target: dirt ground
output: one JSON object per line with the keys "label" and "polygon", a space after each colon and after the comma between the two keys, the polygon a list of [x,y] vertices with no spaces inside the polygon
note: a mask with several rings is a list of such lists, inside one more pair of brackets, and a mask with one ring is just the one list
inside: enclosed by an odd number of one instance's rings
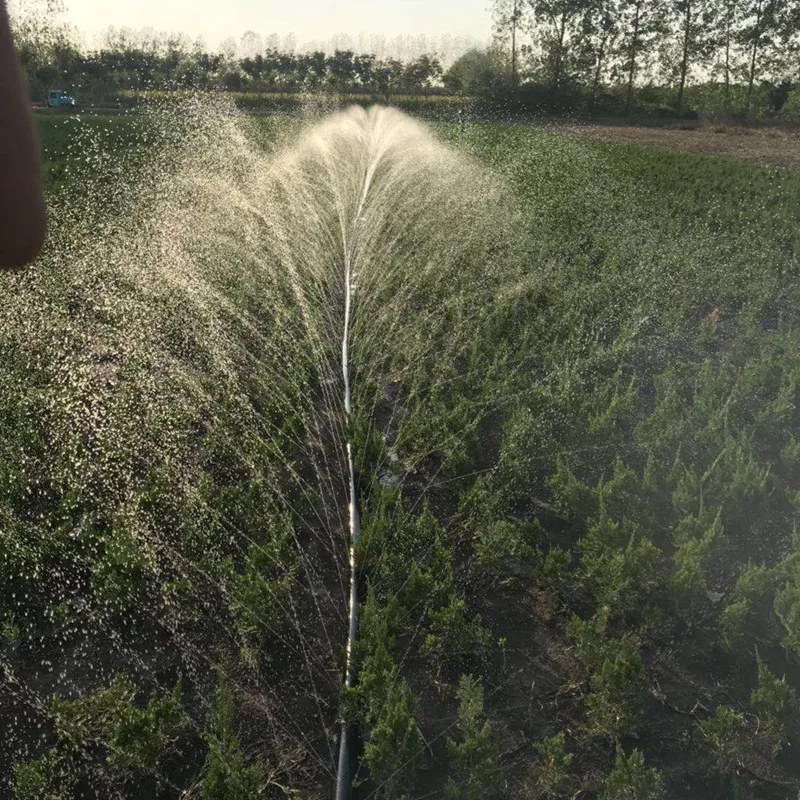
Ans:
{"label": "dirt ground", "polygon": [[551,129],[604,141],[627,143],[661,148],[672,151],[731,157],[789,169],[800,169],[800,128],[752,127],[707,123],[669,123],[659,126],[654,125],[610,123],[606,124],[557,122],[546,126]]}

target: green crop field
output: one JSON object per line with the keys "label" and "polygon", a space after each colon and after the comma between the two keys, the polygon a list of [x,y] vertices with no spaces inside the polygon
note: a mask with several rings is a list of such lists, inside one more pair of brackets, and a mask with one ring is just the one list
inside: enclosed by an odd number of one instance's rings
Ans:
{"label": "green crop field", "polygon": [[[46,117],[40,126],[51,206],[51,238],[40,261],[26,273],[0,276],[0,600],[2,656],[0,795],[25,800],[84,798],[323,798],[333,787],[339,719],[352,720],[361,736],[356,778],[361,799],[796,799],[800,785],[800,704],[792,687],[800,681],[800,225],[800,174],[729,160],[602,143],[500,122],[429,126],[357,112],[328,121],[228,116],[195,110],[130,117]],[[335,328],[342,293],[330,234],[340,190],[363,129],[379,139],[382,123],[394,135],[357,243],[352,355],[354,414],[342,422]],[[354,689],[340,689],[347,630],[347,502],[342,453],[352,441],[362,510],[360,624]]]}

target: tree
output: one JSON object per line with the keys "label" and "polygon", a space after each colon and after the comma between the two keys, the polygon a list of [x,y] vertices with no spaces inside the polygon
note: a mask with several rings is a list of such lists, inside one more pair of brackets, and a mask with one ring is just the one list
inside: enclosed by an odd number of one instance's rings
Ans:
{"label": "tree", "polygon": [[630,755],[626,755],[619,743],[616,749],[616,757],[614,769],[605,777],[601,800],[662,800],[665,796],[665,792],[663,776],[657,769],[646,767],[643,755],[639,750],[634,749]]}
{"label": "tree", "polygon": [[705,65],[715,49],[717,41],[716,24],[719,11],[718,0],[670,0],[668,9],[671,17],[673,40],[677,40],[677,59],[672,71],[677,73],[678,88],[676,105],[679,111],[683,108],[685,87],[692,67]]}
{"label": "tree", "polygon": [[231,37],[227,37],[221,42],[219,50],[220,54],[229,61],[233,61],[236,57],[237,51],[237,42]]}
{"label": "tree", "polygon": [[444,85],[449,91],[470,96],[486,96],[492,94],[496,88],[501,74],[501,67],[495,54],[489,50],[475,49],[470,50],[454,62],[443,78]]}
{"label": "tree", "polygon": [[750,112],[753,90],[757,76],[786,67],[784,60],[790,49],[790,42],[797,30],[798,0],[749,0],[745,8],[741,23],[738,28],[737,41],[748,51],[746,111]]}
{"label": "tree", "polygon": [[23,69],[33,97],[41,96],[50,88],[50,83],[58,76],[56,58],[59,51],[78,53],[71,39],[69,28],[63,20],[64,6],[62,0],[28,0],[23,4],[17,4],[10,9],[10,26]]}
{"label": "tree", "polygon": [[591,94],[593,104],[597,100],[601,80],[609,52],[613,47],[619,32],[619,0],[595,0],[589,2],[583,17],[583,50],[585,63],[592,69],[592,87]]}
{"label": "tree", "polygon": [[410,62],[406,65],[404,73],[404,82],[408,91],[414,94],[426,93],[443,75],[443,70],[440,62],[436,57],[425,54]]}
{"label": "tree", "polygon": [[518,84],[518,60],[519,50],[518,45],[519,33],[524,20],[524,9],[523,0],[494,0],[493,8],[495,32],[495,36],[503,48],[510,39],[510,66],[511,70],[510,77],[512,89],[516,88]]}
{"label": "tree", "polygon": [[246,58],[253,58],[263,53],[264,49],[264,44],[263,37],[251,30],[244,32],[239,45],[239,50],[241,55]]}
{"label": "tree", "polygon": [[663,34],[665,26],[665,9],[663,0],[620,0],[619,30],[620,34],[617,52],[617,71],[623,78],[627,87],[626,91],[625,112],[630,113],[632,106],[634,86],[639,74],[644,71],[644,61],[652,52],[653,47],[659,36]]}
{"label": "tree", "polygon": [[568,77],[570,45],[581,36],[583,28],[582,23],[588,4],[588,0],[530,0],[532,11],[532,17],[540,32],[539,37],[543,55],[543,69],[546,81],[555,93],[561,90]]}
{"label": "tree", "polygon": [[742,11],[742,0],[722,0],[717,16],[717,23],[716,38],[718,46],[718,55],[721,51],[721,61],[719,56],[713,70],[718,74],[722,72],[725,89],[725,100],[727,109],[730,110],[730,95],[731,79],[735,64],[736,31]]}

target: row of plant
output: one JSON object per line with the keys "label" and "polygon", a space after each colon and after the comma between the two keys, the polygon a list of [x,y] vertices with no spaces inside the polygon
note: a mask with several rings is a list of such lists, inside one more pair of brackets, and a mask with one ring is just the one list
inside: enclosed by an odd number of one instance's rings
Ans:
{"label": "row of plant", "polygon": [[[797,546],[794,533],[797,422],[796,175],[728,161],[682,156],[488,124],[437,131],[483,167],[453,173],[463,196],[419,202],[442,205],[429,227],[409,226],[398,253],[353,333],[358,355],[356,444],[364,497],[363,598],[358,687],[335,702],[342,651],[326,647],[322,629],[338,617],[321,543],[315,564],[308,557],[315,503],[303,482],[279,483],[314,417],[291,414],[284,400],[315,381],[295,368],[311,364],[290,314],[280,318],[259,270],[204,275],[250,316],[244,320],[221,307],[228,337],[248,347],[222,361],[205,295],[170,282],[131,283],[130,264],[115,278],[104,259],[65,257],[14,288],[27,306],[6,304],[4,468],[4,697],[45,739],[14,728],[18,796],[136,794],[259,797],[291,791],[310,796],[327,779],[315,759],[328,745],[312,737],[343,714],[363,727],[362,792],[393,798],[439,790],[453,797],[564,797],[582,790],[607,798],[690,797],[794,798],[798,777],[790,755],[797,738]],[[102,673],[82,684],[69,671],[102,636]],[[59,700],[49,701],[48,640],[61,652]],[[328,683],[298,644],[327,659]],[[85,417],[103,421],[103,438],[88,437]],[[145,644],[180,656],[164,664]],[[260,120],[265,137],[275,137],[276,121]],[[135,402],[147,374],[148,404]]]}
{"label": "row of plant", "polygon": [[[202,188],[233,206],[244,199],[233,181],[226,183],[229,154],[206,120],[190,113],[160,119],[68,120],[42,129],[50,177],[51,237],[42,259],[25,274],[2,276],[2,364],[0,412],[0,612],[2,619],[3,790],[21,798],[112,797],[257,797],[286,781],[299,788],[319,784],[326,729],[336,715],[321,705],[336,696],[338,646],[325,657],[314,625],[331,620],[339,606],[313,598],[322,581],[307,557],[308,517],[321,510],[290,463],[307,458],[316,409],[309,394],[320,380],[288,286],[264,269],[253,250],[229,236],[233,222],[223,214],[204,216]],[[245,236],[263,236],[258,215],[236,215],[236,229]],[[323,717],[301,697],[318,691]],[[262,129],[261,142],[275,140],[278,125]],[[198,240],[199,227],[216,231],[216,238]]]}
{"label": "row of plant", "polygon": [[[445,125],[440,129],[501,178],[518,204],[508,253],[496,245],[411,299],[417,327],[389,340],[378,382],[404,398],[390,445],[403,466],[412,521],[388,504],[385,489],[373,490],[365,512],[368,526],[380,526],[379,561],[371,555],[375,533],[368,527],[363,553],[367,582],[361,662],[363,681],[351,708],[367,732],[364,760],[378,792],[393,798],[436,785],[454,797],[561,797],[581,789],[607,797],[795,797],[798,777],[790,755],[797,742],[797,572],[795,439],[797,435],[796,206],[800,185],[794,173],[623,146],[602,145],[487,124],[458,139]],[[542,686],[531,698],[512,693],[514,687]],[[514,214],[505,207],[494,221],[501,228]],[[443,618],[452,638],[441,641],[437,626]]]}

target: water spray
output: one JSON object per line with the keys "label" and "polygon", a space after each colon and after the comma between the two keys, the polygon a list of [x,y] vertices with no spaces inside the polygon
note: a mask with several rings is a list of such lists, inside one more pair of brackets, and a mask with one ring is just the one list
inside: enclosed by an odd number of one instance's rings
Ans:
{"label": "water spray", "polygon": [[[329,785],[338,760],[336,800],[352,798],[357,732],[334,711],[336,694],[359,681],[356,653],[362,580],[355,410],[384,438],[387,464],[407,411],[389,388],[427,386],[431,376],[418,374],[434,346],[438,364],[451,364],[463,350],[468,321],[484,311],[485,286],[473,280],[461,286],[464,264],[486,264],[481,224],[486,198],[474,195],[476,170],[435,141],[422,125],[392,109],[353,109],[305,129],[301,137],[265,152],[260,132],[220,99],[199,98],[175,111],[171,106],[130,120],[149,148],[147,163],[120,171],[116,162],[101,160],[51,207],[51,239],[39,269],[5,278],[0,334],[11,357],[2,361],[3,386],[13,387],[12,405],[31,409],[24,424],[49,448],[6,447],[19,497],[35,497],[41,486],[66,485],[98,512],[97,547],[74,547],[72,538],[57,541],[58,568],[44,583],[25,571],[29,551],[44,565],[54,552],[50,519],[16,519],[16,505],[1,508],[16,521],[6,534],[25,531],[14,579],[21,588],[15,608],[25,615],[42,603],[69,609],[69,627],[60,648],[34,646],[9,718],[9,751],[24,757],[33,721],[46,733],[56,665],[58,695],[83,696],[88,674],[99,691],[111,685],[119,667],[164,698],[175,690],[160,653],[175,653],[174,672],[188,676],[204,701],[189,710],[190,724],[201,730],[218,687],[213,677],[246,655],[253,660],[230,691],[247,693],[246,729],[266,732],[265,751],[289,754],[279,776],[305,791]],[[154,602],[129,602],[88,589],[85,576],[111,566],[124,547]],[[247,581],[220,581],[208,563],[237,563],[241,556],[247,574],[269,581],[271,605],[237,592]],[[241,515],[226,493],[208,491],[233,479],[252,488],[259,513]],[[122,613],[132,626],[156,624],[160,638],[104,636]],[[76,153],[103,153],[95,126],[72,131]],[[343,660],[341,620],[350,571],[348,636]],[[103,766],[87,763],[87,777],[105,787]],[[158,475],[157,508],[137,498],[151,496],[149,475]],[[159,601],[185,580],[193,594]],[[447,368],[431,378],[437,388],[451,386]],[[267,642],[277,656],[260,661],[257,655]],[[443,449],[448,433],[423,448]],[[90,207],[75,206],[77,197],[94,198]],[[403,460],[393,471],[415,468]],[[54,622],[47,637],[63,633]]]}

